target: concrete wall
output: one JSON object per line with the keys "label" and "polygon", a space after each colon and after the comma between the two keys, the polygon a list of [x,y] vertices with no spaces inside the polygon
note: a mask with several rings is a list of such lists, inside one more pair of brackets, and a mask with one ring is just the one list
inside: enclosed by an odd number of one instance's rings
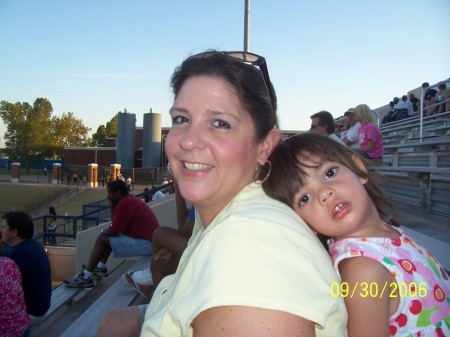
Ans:
{"label": "concrete wall", "polygon": [[46,246],[46,249],[50,264],[51,267],[52,279],[53,282],[62,282],[62,280],[66,278],[71,277],[76,274],[75,264],[76,258],[76,251],[75,247],[64,247],[50,246]]}

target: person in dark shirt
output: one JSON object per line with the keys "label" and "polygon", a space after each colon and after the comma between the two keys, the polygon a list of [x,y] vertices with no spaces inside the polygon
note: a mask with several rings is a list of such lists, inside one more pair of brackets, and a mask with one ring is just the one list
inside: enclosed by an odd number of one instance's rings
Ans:
{"label": "person in dark shirt", "polygon": [[34,232],[34,226],[33,221],[30,215],[24,212],[18,211],[6,212],[1,216],[2,222],[2,241],[6,244],[3,248],[3,255],[13,260],[17,265],[21,273],[26,309],[33,323],[40,317],[44,316],[50,307],[52,287],[51,286],[51,271],[49,261],[42,244],[33,238]]}
{"label": "person in dark shirt", "polygon": [[424,100],[423,104],[424,108],[424,116],[429,116],[434,114],[438,111],[436,106],[430,107],[436,103],[436,99],[437,91],[434,89],[430,88],[430,86],[428,82],[424,82],[422,85],[422,89],[424,90]]}
{"label": "person in dark shirt", "polygon": [[412,92],[409,96],[411,103],[412,103],[414,112],[418,112],[419,110],[420,104],[420,100],[416,97],[415,96]]}

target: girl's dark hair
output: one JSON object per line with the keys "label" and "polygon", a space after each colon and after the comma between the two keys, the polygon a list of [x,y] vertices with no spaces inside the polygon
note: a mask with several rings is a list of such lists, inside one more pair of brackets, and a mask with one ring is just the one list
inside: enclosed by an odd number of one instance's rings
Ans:
{"label": "girl's dark hair", "polygon": [[5,220],[9,228],[12,230],[16,229],[19,237],[24,240],[33,238],[34,232],[34,227],[33,220],[30,215],[24,212],[20,211],[11,211],[2,215],[1,218]]}
{"label": "girl's dark hair", "polygon": [[266,84],[273,90],[273,106],[260,70],[254,66],[243,62],[223,52],[211,50],[206,52],[192,56],[186,59],[180,66],[175,69],[171,79],[171,86],[176,99],[183,85],[189,78],[197,76],[207,76],[218,77],[227,83],[234,91],[243,107],[251,116],[256,132],[256,142],[263,140],[274,127],[278,127],[278,120],[276,112],[276,96],[271,83]]}
{"label": "girl's dark hair", "polygon": [[[318,134],[310,133],[303,133],[289,137],[278,144],[268,159],[271,163],[272,169],[269,178],[262,184],[265,191],[269,196],[286,204],[291,207],[295,196],[300,189],[304,186],[307,175],[304,168],[314,168],[319,166],[320,162],[315,165],[308,165],[298,157],[302,154],[316,156],[321,158],[321,162],[326,161],[336,162],[346,167],[362,178],[367,178],[367,182],[364,186],[370,198],[374,204],[381,218],[385,221],[395,226],[399,226],[398,222],[395,218],[395,209],[386,199],[383,192],[379,187],[379,176],[375,171],[363,170],[355,163],[353,157],[358,155],[352,149],[340,144],[329,137]],[[367,166],[364,160],[361,158],[363,163]]]}
{"label": "girl's dark hair", "polygon": [[51,206],[49,208],[49,214],[56,215],[56,212],[55,207]]}

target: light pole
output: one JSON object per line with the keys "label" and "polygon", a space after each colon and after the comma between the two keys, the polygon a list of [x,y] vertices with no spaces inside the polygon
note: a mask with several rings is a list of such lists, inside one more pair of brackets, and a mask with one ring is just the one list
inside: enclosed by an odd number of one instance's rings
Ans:
{"label": "light pole", "polygon": [[244,28],[244,51],[247,52],[249,51],[249,44],[250,24],[250,0],[245,0],[245,9]]}

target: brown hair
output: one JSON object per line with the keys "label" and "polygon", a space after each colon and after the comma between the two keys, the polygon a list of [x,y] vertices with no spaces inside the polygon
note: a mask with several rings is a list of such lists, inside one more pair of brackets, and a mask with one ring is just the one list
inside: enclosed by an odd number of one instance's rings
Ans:
{"label": "brown hair", "polygon": [[175,69],[171,79],[171,84],[175,98],[177,97],[183,85],[189,78],[199,76],[208,76],[220,78],[228,84],[234,91],[243,107],[250,116],[253,122],[255,129],[255,139],[259,142],[263,140],[274,127],[278,128],[277,105],[276,95],[272,83],[267,83],[273,94],[273,101],[271,101],[267,88],[260,70],[254,66],[246,63],[228,55],[224,52],[210,50],[210,51],[192,56],[183,61],[181,65]]}
{"label": "brown hair", "polygon": [[[376,208],[381,218],[385,221],[395,226],[399,226],[398,222],[395,218],[395,210],[385,197],[383,192],[379,187],[379,176],[375,171],[363,170],[356,163],[354,159],[357,155],[352,149],[340,144],[329,137],[318,134],[310,133],[303,133],[289,137],[278,144],[268,159],[271,163],[271,173],[268,179],[263,183],[263,187],[267,195],[292,207],[294,198],[297,193],[305,184],[305,179],[307,175],[304,169],[305,167],[312,168],[318,167],[324,161],[329,161],[338,163],[353,171],[358,177],[367,178],[367,182],[364,186],[366,191]],[[319,157],[321,162],[314,165],[307,165],[302,159],[302,155],[313,156]],[[361,158],[365,166],[366,167],[365,161]]]}

